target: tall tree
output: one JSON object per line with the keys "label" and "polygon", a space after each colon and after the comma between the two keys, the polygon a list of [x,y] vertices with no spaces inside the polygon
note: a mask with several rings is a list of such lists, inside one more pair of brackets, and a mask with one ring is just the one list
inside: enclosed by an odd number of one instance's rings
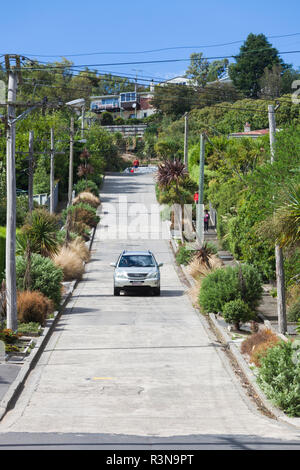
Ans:
{"label": "tall tree", "polygon": [[240,49],[240,53],[235,58],[237,62],[229,67],[229,75],[237,89],[245,94],[246,97],[257,98],[260,91],[260,86],[259,82],[264,73],[266,68],[271,68],[275,65],[281,65],[285,70],[286,66],[279,56],[278,50],[271,45],[263,34],[256,35],[251,33],[248,36],[245,42]]}
{"label": "tall tree", "polygon": [[192,79],[194,84],[198,86],[204,87],[207,82],[207,79],[210,65],[207,59],[203,58],[203,53],[192,53],[190,56],[190,64],[186,72],[185,77]]}

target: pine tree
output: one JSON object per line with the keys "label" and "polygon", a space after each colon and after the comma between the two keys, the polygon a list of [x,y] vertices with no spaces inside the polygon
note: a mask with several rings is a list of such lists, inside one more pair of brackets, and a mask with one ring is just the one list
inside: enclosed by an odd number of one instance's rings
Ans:
{"label": "pine tree", "polygon": [[257,98],[260,91],[260,86],[259,81],[264,74],[266,68],[272,69],[273,65],[281,65],[284,69],[287,67],[279,56],[277,49],[273,48],[266,38],[263,34],[256,35],[251,33],[248,36],[244,44],[241,46],[239,55],[236,56],[236,64],[232,64],[229,68],[229,75],[237,89],[245,94],[245,96],[252,98]]}

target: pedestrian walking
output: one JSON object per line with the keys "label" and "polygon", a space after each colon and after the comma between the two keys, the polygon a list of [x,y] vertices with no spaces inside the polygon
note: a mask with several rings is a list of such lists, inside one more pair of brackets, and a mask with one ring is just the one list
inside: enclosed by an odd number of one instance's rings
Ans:
{"label": "pedestrian walking", "polygon": [[204,216],[204,231],[207,232],[208,232],[209,227],[209,223],[210,215],[208,210],[206,208]]}

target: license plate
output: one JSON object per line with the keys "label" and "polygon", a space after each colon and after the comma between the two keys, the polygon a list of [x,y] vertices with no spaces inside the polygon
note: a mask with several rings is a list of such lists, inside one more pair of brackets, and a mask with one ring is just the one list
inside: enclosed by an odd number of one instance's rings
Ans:
{"label": "license plate", "polygon": [[144,285],[143,284],[143,282],[135,281],[133,281],[132,280],[131,285],[136,286]]}

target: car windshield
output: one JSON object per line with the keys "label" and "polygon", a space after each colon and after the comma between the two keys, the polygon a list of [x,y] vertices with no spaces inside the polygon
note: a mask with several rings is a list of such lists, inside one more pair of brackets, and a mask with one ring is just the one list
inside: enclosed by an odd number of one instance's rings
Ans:
{"label": "car windshield", "polygon": [[155,263],[153,257],[150,255],[126,255],[122,256],[119,263],[119,267],[155,267]]}

